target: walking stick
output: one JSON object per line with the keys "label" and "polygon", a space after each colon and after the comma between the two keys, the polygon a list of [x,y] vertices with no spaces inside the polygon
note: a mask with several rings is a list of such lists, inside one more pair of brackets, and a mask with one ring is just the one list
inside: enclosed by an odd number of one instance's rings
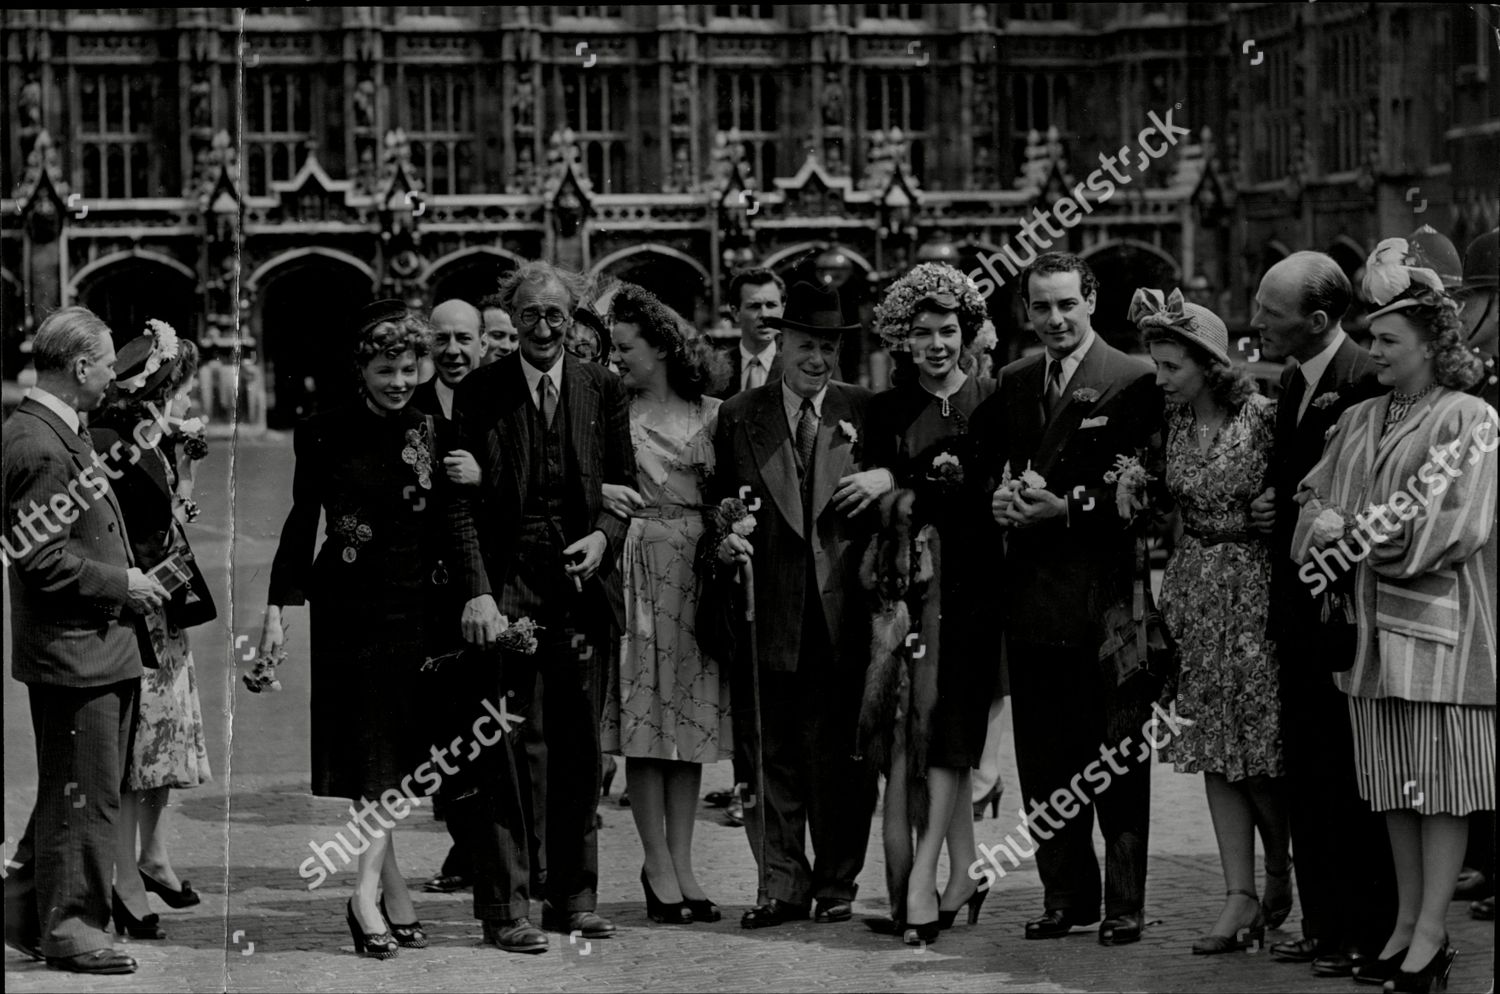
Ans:
{"label": "walking stick", "polygon": [[752,563],[747,559],[742,563],[741,572],[745,596],[745,616],[749,633],[750,659],[755,740],[755,799],[753,805],[759,808],[758,855],[758,884],[757,903],[769,897],[766,879],[766,825],[767,811],[764,799],[764,768],[758,652],[755,621],[754,577]]}

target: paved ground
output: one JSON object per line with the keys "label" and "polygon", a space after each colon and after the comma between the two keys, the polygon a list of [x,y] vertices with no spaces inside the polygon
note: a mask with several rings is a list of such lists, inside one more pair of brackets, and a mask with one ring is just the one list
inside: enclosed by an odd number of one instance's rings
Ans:
{"label": "paved ground", "polygon": [[[206,897],[200,907],[179,913],[155,903],[169,937],[164,943],[128,943],[143,967],[135,976],[89,980],[50,971],[7,950],[4,983],[8,991],[579,991],[822,990],[957,991],[1349,991],[1350,981],[1317,980],[1303,967],[1274,963],[1263,953],[1194,958],[1188,946],[1216,917],[1223,889],[1200,778],[1154,769],[1147,935],[1138,946],[1104,949],[1088,931],[1053,942],[1023,942],[1021,924],[1041,910],[1041,886],[1029,863],[1001,880],[974,929],[960,925],[927,950],[916,950],[852,924],[745,932],[737,920],[754,895],[754,871],[744,831],[723,825],[713,808],[701,811],[695,852],[701,880],[726,913],[720,924],[670,928],[648,922],[636,878],[641,856],[630,812],[611,799],[602,805],[600,910],[622,927],[618,938],[588,944],[556,936],[547,955],[521,958],[481,946],[467,895],[415,895],[434,945],[382,963],[356,957],[342,916],[352,874],[342,870],[314,891],[296,871],[314,841],[327,841],[349,819],[347,805],[307,794],[306,616],[293,611],[292,654],[281,695],[248,695],[231,661],[257,635],[269,564],[289,494],[290,445],[275,438],[241,444],[233,479],[222,440],[199,475],[199,499],[205,514],[191,536],[220,598],[221,621],[197,630],[194,641],[215,782],[174,796],[170,826],[176,868]],[[8,679],[5,685],[5,853],[10,855],[35,797],[34,763],[25,688]],[[1479,992],[1493,989],[1494,931],[1454,903],[1448,921],[1459,955],[1450,989]],[[401,864],[414,886],[435,871],[447,847],[447,835],[424,808],[411,814],[397,833]],[[879,915],[887,911],[877,830],[863,872],[856,913]],[[1015,831],[1017,799],[1011,790],[999,817],[976,826],[979,842],[994,842]],[[728,763],[705,769],[704,791],[729,785]],[[1273,939],[1297,934],[1295,915]],[[1006,741],[1006,783],[1017,782]]]}

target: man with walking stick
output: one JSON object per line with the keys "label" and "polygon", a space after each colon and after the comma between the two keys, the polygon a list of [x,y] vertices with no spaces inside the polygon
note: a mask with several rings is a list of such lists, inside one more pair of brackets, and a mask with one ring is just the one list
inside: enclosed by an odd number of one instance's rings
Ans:
{"label": "man with walking stick", "polygon": [[[719,545],[721,561],[753,564],[753,619],[741,670],[751,676],[735,685],[759,700],[735,708],[736,748],[749,751],[759,785],[754,805],[746,804],[746,825],[761,875],[756,905],[741,920],[745,928],[761,928],[812,917],[819,923],[849,921],[865,852],[876,793],[873,772],[853,758],[856,720],[868,651],[867,612],[844,605],[847,593],[859,590],[856,569],[870,529],[860,518],[893,483],[887,470],[859,471],[860,437],[869,391],[834,381],[841,336],[859,328],[844,324],[836,291],[800,284],[792,289],[784,317],[778,318],[784,379],[737,395],[721,407],[715,436],[716,498],[739,496],[756,509],[758,526],[752,540],[731,533]],[[808,862],[804,836],[809,827],[817,864]]]}

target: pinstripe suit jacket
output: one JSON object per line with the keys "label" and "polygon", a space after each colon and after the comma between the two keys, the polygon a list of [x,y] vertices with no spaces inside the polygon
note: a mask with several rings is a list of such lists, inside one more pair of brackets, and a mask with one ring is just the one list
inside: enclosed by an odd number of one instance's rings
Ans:
{"label": "pinstripe suit jacket", "polygon": [[[457,579],[470,599],[487,593],[495,595],[501,611],[514,618],[519,606],[504,604],[503,592],[516,577],[518,544],[530,473],[531,433],[525,406],[532,403],[518,352],[471,373],[460,383],[453,405],[455,446],[469,451],[479,463],[482,476],[480,487],[448,488],[448,512],[458,560]],[[617,561],[628,524],[605,510],[602,495],[603,483],[635,485],[635,459],[629,431],[627,394],[618,377],[596,363],[582,363],[565,354],[559,410],[566,411],[569,485],[563,536],[569,544],[599,529],[609,544],[603,564],[583,588],[597,610],[612,617],[623,630],[623,605]]]}
{"label": "pinstripe suit jacket", "polygon": [[[103,686],[142,675],[142,647],[137,629],[139,617],[129,605],[127,569],[134,564],[122,513],[105,475],[93,464],[91,448],[52,411],[28,397],[5,423],[0,456],[4,479],[6,555],[15,570],[10,587],[14,679],[22,682],[77,687]],[[45,515],[33,516],[34,533],[21,523],[21,515],[38,505],[52,508]]]}

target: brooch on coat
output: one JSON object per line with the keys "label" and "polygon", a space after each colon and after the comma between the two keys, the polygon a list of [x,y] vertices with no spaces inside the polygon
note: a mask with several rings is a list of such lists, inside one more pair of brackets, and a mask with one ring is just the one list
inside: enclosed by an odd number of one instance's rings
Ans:
{"label": "brooch on coat", "polygon": [[403,461],[412,467],[417,475],[419,483],[424,489],[432,489],[431,474],[432,461],[430,447],[426,438],[425,430],[408,429],[405,435],[406,443],[401,455]]}
{"label": "brooch on coat", "polygon": [[346,543],[341,555],[344,562],[352,564],[356,561],[359,547],[373,538],[373,531],[369,525],[360,521],[355,514],[347,514],[340,517],[334,525],[334,532]]}

